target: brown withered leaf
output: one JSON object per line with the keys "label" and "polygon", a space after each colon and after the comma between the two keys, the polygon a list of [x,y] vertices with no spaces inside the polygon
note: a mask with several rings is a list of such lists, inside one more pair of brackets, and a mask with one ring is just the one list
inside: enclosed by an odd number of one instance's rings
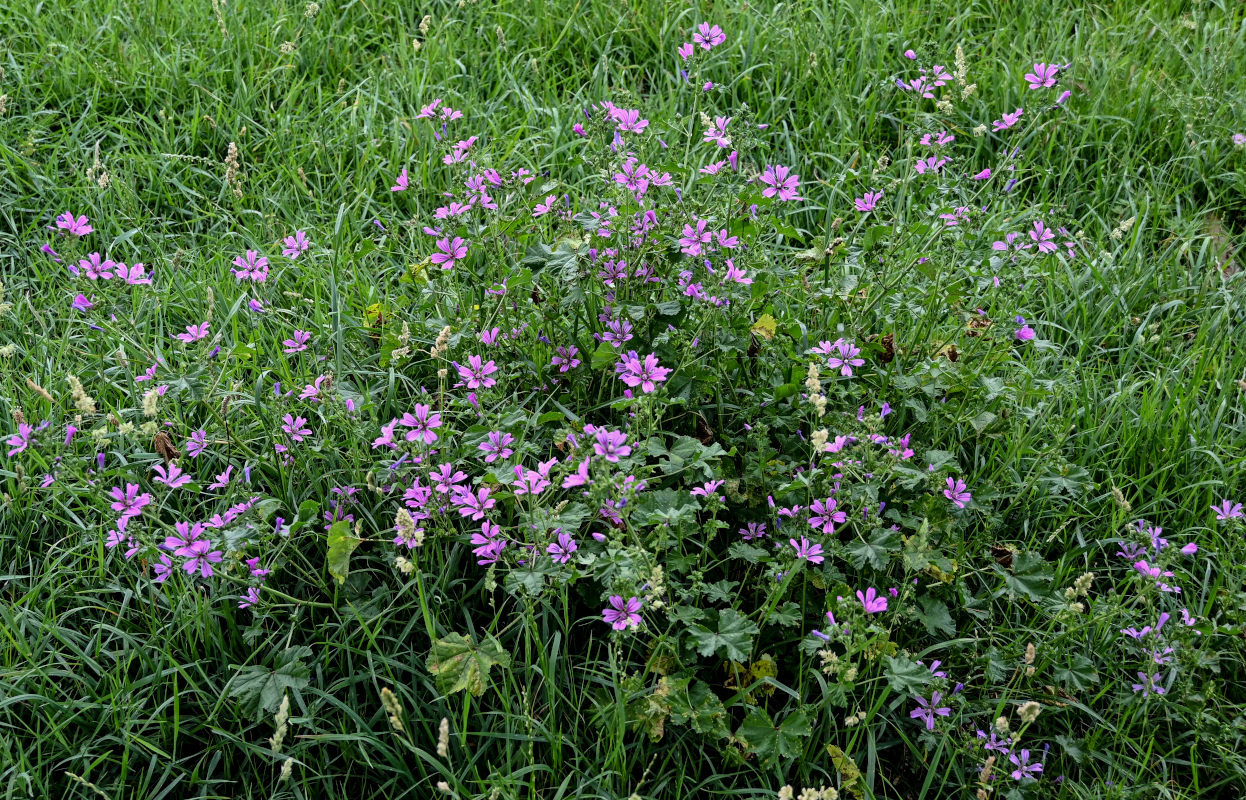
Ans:
{"label": "brown withered leaf", "polygon": [[154,451],[161,457],[166,465],[173,460],[177,458],[179,454],[170,436],[165,431],[160,431],[154,437],[152,442]]}
{"label": "brown withered leaf", "polygon": [[997,544],[990,545],[991,554],[995,562],[1006,569],[1011,569],[1013,560],[1013,550],[1003,545]]}
{"label": "brown withered leaf", "polygon": [[895,349],[895,338],[894,333],[887,333],[880,338],[879,342],[883,349],[883,352],[879,354],[878,359],[881,363],[889,363],[894,360],[896,352]]}
{"label": "brown withered leaf", "polygon": [[700,441],[702,445],[707,446],[713,442],[714,438],[714,433],[708,425],[703,416],[697,415],[697,429],[696,438]]}

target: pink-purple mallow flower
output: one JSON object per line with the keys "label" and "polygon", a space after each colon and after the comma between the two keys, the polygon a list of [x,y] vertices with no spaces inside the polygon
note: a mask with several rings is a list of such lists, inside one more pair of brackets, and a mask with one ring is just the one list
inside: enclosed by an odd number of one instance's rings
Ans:
{"label": "pink-purple mallow flower", "polygon": [[619,595],[615,595],[608,598],[608,605],[602,612],[604,621],[610,624],[614,630],[624,630],[630,627],[638,626],[641,622],[640,612],[643,604],[640,599],[634,596],[625,599]]}
{"label": "pink-purple mallow flower", "polygon": [[962,479],[949,477],[946,480],[946,487],[943,493],[958,509],[963,509],[972,499],[971,493],[967,491],[967,485]]}
{"label": "pink-purple mallow flower", "polygon": [[888,602],[885,596],[880,596],[874,587],[869,587],[863,592],[859,590],[856,592],[856,596],[866,613],[880,613],[887,610],[888,606]]}
{"label": "pink-purple mallow flower", "polygon": [[789,540],[789,544],[795,549],[797,557],[809,561],[810,563],[819,564],[824,561],[822,546],[817,543],[811,543],[807,538],[802,536],[799,541],[793,538]]}
{"label": "pink-purple mallow flower", "polygon": [[621,380],[628,386],[633,388],[640,387],[643,393],[650,393],[656,390],[657,384],[666,380],[672,369],[660,366],[656,354],[650,353],[642,359],[636,351],[629,351],[626,355],[622,356],[615,369]]}
{"label": "pink-purple mallow flower", "polygon": [[919,707],[910,711],[910,718],[923,720],[926,730],[933,731],[935,724],[935,716],[948,717],[951,712],[950,707],[939,705],[942,701],[942,694],[936,690],[932,694],[929,700],[919,696],[914,698]]}
{"label": "pink-purple mallow flower", "polygon": [[792,201],[802,199],[798,191],[799,183],[799,176],[791,172],[789,167],[778,165],[768,165],[766,169],[759,177],[760,182],[767,186],[762,193],[764,197],[777,197],[781,201]]}

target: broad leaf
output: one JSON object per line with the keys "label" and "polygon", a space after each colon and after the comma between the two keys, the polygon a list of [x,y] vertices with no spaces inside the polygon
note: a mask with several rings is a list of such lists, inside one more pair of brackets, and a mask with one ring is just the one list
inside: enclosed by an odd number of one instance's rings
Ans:
{"label": "broad leaf", "polygon": [[446,695],[465,690],[478,697],[483,694],[489,671],[495,665],[504,669],[510,665],[510,657],[496,638],[489,636],[479,645],[461,634],[454,633],[435,641],[426,662],[426,669],[435,677],[438,690]]}
{"label": "broad leaf", "polygon": [[1053,573],[1039,554],[1031,552],[1024,552],[1014,555],[1011,575],[1005,572],[1005,583],[1010,590],[1036,601],[1047,595],[1049,585],[1053,579]]}
{"label": "broad leaf", "polygon": [[261,665],[250,665],[239,670],[229,685],[229,695],[238,698],[240,702],[257,720],[268,714],[276,712],[283,696],[289,690],[297,692],[308,685],[311,671],[301,660],[310,656],[312,652],[310,647],[300,646],[286,649],[278,656],[276,669],[271,669]]}
{"label": "broad leaf", "polygon": [[327,560],[329,573],[337,580],[339,584],[343,583],[349,573],[349,565],[350,555],[363,541],[352,535],[349,521],[341,520],[331,526],[327,535],[328,549]]}
{"label": "broad leaf", "polygon": [[787,717],[776,727],[766,710],[754,708],[746,717],[736,732],[736,738],[747,746],[749,750],[757,756],[762,767],[768,767],[780,761],[786,761],[801,755],[803,751],[802,743],[813,731],[804,710],[798,710]]}
{"label": "broad leaf", "polygon": [[911,694],[921,694],[924,686],[933,678],[930,672],[926,667],[914,662],[905,656],[900,655],[895,657],[885,657],[886,665],[885,674],[892,689],[898,693]]}
{"label": "broad leaf", "polygon": [[752,636],[760,631],[758,626],[750,620],[732,609],[725,609],[720,612],[710,612],[708,616],[714,629],[698,623],[691,625],[689,630],[698,653],[703,656],[713,656],[716,652],[724,657],[733,661],[743,662],[747,660],[752,647]]}
{"label": "broad leaf", "polygon": [[937,635],[940,631],[948,636],[956,635],[955,624],[949,612],[948,606],[939,599],[928,597],[923,597],[918,602],[919,608],[917,616],[931,635]]}
{"label": "broad leaf", "polygon": [[1073,655],[1070,662],[1067,666],[1054,668],[1054,676],[1056,681],[1079,690],[1084,690],[1099,682],[1099,677],[1090,659],[1082,654]]}

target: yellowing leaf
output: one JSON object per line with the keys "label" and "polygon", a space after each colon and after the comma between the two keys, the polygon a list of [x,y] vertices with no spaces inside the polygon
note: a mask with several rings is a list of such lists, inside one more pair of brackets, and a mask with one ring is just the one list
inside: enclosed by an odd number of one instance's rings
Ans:
{"label": "yellowing leaf", "polygon": [[511,659],[498,640],[492,636],[488,636],[478,645],[470,639],[460,634],[454,633],[433,643],[432,649],[426,661],[426,668],[435,677],[438,690],[447,695],[466,690],[476,697],[483,694],[489,671],[493,666],[509,667]]}
{"label": "yellowing leaf", "polygon": [[344,583],[349,571],[349,561],[351,553],[361,544],[362,540],[354,537],[351,533],[350,523],[345,520],[340,520],[331,526],[327,535],[328,551],[327,557],[329,573],[340,583]]}
{"label": "yellowing leaf", "polygon": [[750,331],[754,334],[768,341],[773,340],[777,330],[777,322],[773,316],[769,314],[764,314],[751,326]]}

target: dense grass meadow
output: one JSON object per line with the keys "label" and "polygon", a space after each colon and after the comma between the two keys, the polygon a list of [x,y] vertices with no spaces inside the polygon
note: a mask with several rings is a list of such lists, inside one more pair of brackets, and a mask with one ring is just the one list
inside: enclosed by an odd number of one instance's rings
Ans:
{"label": "dense grass meadow", "polygon": [[0,17],[0,798],[780,798],[1230,798],[1246,791],[1246,6],[1239,2],[1015,0],[667,4],[656,0],[491,2],[156,0],[5,0]]}

